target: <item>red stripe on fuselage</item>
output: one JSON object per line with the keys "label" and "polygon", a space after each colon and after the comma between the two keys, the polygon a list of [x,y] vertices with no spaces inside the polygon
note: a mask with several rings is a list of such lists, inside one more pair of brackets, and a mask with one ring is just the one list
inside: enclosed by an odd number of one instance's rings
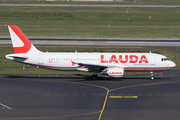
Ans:
{"label": "red stripe on fuselage", "polygon": [[[156,70],[161,69],[159,70],[166,69],[171,69],[176,67],[126,67],[123,69],[128,70],[143,70],[141,69],[148,70],[153,70],[151,69]],[[64,67],[50,66],[41,65],[37,64],[33,64],[29,63],[19,62],[20,63],[26,64],[30,65],[43,67],[46,68],[46,67],[49,68],[54,69],[52,68],[56,68],[59,69],[57,68],[62,69],[64,68],[65,69],[80,68],[83,68],[81,67]],[[17,62],[19,61],[15,61]]]}
{"label": "red stripe on fuselage", "polygon": [[124,69],[128,70],[129,69],[138,69],[136,70],[141,69],[167,69],[176,68],[174,67],[125,67]]}

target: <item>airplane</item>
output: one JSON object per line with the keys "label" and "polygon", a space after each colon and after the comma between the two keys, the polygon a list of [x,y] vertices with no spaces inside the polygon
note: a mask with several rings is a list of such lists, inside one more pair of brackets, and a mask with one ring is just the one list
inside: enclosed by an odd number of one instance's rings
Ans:
{"label": "airplane", "polygon": [[14,54],[9,54],[5,56],[5,58],[14,61],[21,63],[40,67],[50,69],[64,71],[76,71],[93,72],[92,79],[94,80],[98,78],[97,74],[100,73],[103,75],[106,75],[113,78],[123,78],[124,76],[124,71],[150,71],[151,76],[151,80],[153,80],[154,76],[153,72],[156,71],[160,71],[169,70],[175,68],[176,64],[163,55],[154,53],[100,53],[96,53],[76,52],[78,51],[72,52],[42,52],[37,49],[29,40],[19,28],[15,25],[8,25],[9,30],[13,47],[14,51]]}

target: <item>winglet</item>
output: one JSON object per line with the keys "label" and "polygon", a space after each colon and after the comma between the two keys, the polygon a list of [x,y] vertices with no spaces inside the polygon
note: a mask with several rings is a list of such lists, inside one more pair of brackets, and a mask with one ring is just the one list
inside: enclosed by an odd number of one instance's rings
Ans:
{"label": "winglet", "polygon": [[12,43],[14,50],[14,52],[15,54],[20,53],[25,53],[36,52],[40,52],[39,50],[34,47],[34,46],[23,33],[18,27],[19,26],[13,25],[8,25],[9,30],[11,38]]}

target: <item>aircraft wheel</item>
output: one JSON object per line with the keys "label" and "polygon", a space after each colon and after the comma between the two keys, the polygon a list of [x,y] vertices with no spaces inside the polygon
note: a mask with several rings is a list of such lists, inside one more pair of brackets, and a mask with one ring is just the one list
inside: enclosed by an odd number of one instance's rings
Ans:
{"label": "aircraft wheel", "polygon": [[92,76],[92,80],[97,80],[97,76],[98,78],[97,74],[95,75],[93,74]]}

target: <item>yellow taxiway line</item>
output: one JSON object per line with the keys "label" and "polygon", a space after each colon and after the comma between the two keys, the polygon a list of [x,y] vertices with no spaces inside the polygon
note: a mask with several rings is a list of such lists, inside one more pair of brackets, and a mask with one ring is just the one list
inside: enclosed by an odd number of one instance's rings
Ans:
{"label": "yellow taxiway line", "polygon": [[138,98],[138,96],[109,96],[109,98]]}

